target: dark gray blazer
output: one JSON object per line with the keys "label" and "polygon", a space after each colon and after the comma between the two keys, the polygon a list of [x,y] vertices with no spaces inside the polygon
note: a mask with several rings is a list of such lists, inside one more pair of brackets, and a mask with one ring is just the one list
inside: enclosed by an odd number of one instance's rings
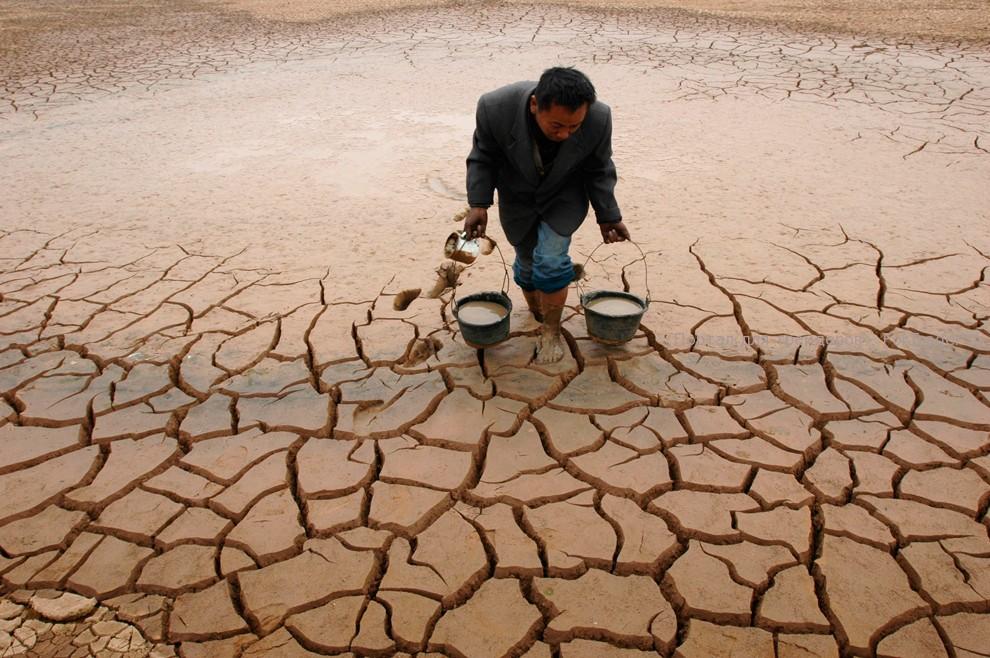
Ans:
{"label": "dark gray blazer", "polygon": [[510,243],[518,246],[540,217],[559,234],[571,235],[586,218],[590,201],[599,223],[613,223],[621,220],[621,213],[614,196],[617,175],[611,156],[611,112],[607,105],[599,101],[592,104],[581,127],[562,143],[548,175],[541,182],[533,159],[532,138],[528,130],[527,117],[530,97],[535,90],[536,82],[525,81],[511,84],[482,95],[478,102],[473,147],[467,159],[467,192],[469,205],[476,207],[492,206],[494,189],[498,189],[499,214],[503,228]]}

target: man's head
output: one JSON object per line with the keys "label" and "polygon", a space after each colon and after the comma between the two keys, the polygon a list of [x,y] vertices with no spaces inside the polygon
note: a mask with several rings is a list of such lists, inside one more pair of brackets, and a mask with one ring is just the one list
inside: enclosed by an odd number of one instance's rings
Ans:
{"label": "man's head", "polygon": [[560,142],[565,140],[579,128],[585,117],[589,107],[596,99],[594,87],[588,78],[582,73],[572,68],[555,67],[546,70],[542,75],[534,93],[530,99],[530,110],[543,133],[551,140]]}

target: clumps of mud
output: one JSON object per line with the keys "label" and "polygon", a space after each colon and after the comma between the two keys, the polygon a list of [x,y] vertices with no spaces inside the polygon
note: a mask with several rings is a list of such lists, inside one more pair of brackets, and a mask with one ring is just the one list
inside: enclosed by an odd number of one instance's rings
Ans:
{"label": "clumps of mud", "polygon": [[439,339],[429,336],[424,338],[416,340],[412,346],[402,365],[406,367],[414,367],[420,365],[434,356],[443,348],[443,344]]}
{"label": "clumps of mud", "polygon": [[[452,260],[444,259],[435,270],[436,278],[431,288],[423,295],[423,287],[404,289],[393,298],[393,309],[397,311],[405,311],[417,299],[421,296],[428,299],[436,299],[441,297],[446,291],[456,289],[461,274],[467,266]],[[493,239],[487,237],[478,239],[480,255],[490,255],[497,248],[497,244]],[[470,211],[469,206],[453,215],[452,220],[456,222],[462,223]],[[578,267],[575,265],[575,277],[578,277]],[[581,271],[583,277],[583,267]]]}
{"label": "clumps of mud", "polygon": [[422,290],[421,288],[405,289],[398,293],[393,300],[393,309],[397,311],[403,311],[407,309],[412,302],[420,296]]}
{"label": "clumps of mud", "polygon": [[439,298],[446,290],[455,288],[458,282],[460,274],[465,270],[463,265],[450,261],[442,263],[436,270],[437,278],[432,289],[426,295],[427,298]]}

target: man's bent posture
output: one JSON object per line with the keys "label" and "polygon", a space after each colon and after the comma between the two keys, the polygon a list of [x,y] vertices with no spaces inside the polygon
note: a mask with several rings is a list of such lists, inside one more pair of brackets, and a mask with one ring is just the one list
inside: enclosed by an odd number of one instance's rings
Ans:
{"label": "man's bent posture", "polygon": [[621,213],[615,199],[616,170],[611,158],[611,108],[596,99],[594,87],[585,75],[571,68],[551,68],[544,72],[538,83],[526,81],[511,84],[482,95],[478,102],[473,147],[467,159],[467,193],[471,210],[463,226],[470,239],[486,235],[487,209],[493,203],[494,190],[498,188],[499,217],[507,239],[515,247],[514,280],[519,285],[535,318],[543,323],[536,358],[537,363],[554,363],[565,355],[559,324],[574,270],[568,251],[572,234],[586,218],[590,199],[605,243],[629,240],[629,232],[621,220]]}

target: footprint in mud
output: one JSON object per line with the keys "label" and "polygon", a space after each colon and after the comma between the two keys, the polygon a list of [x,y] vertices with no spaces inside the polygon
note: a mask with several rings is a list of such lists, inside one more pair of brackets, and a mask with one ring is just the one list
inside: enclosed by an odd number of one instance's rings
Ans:
{"label": "footprint in mud", "polygon": [[463,190],[454,188],[449,185],[440,177],[438,173],[434,172],[427,175],[425,182],[430,190],[437,195],[450,199],[461,201],[465,198]]}

